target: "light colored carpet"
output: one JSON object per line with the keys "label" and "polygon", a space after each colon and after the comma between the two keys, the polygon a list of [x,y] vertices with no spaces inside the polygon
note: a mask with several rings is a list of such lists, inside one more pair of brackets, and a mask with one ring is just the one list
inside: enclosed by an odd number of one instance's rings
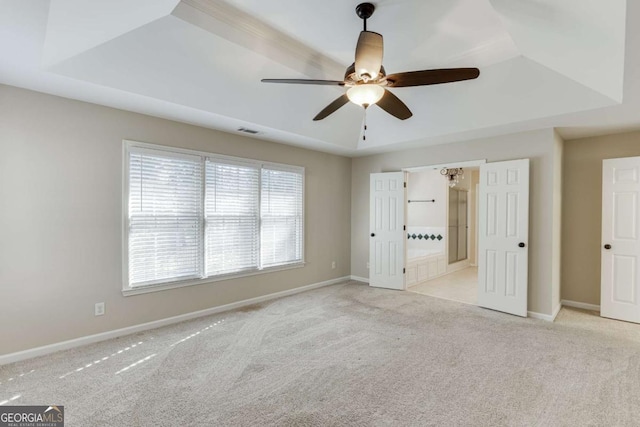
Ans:
{"label": "light colored carpet", "polygon": [[383,290],[352,282],[336,285],[246,308],[0,367],[0,402],[15,397],[11,404],[64,404],[68,426],[235,426],[274,425],[295,426],[388,425],[411,426],[586,426],[638,426],[640,418],[640,326],[602,319],[589,312],[563,309],[556,323],[523,319],[471,306],[407,292]]}
{"label": "light colored carpet", "polygon": [[409,291],[422,294],[455,301],[476,305],[478,300],[478,267],[467,267],[467,268],[424,282],[408,289]]}

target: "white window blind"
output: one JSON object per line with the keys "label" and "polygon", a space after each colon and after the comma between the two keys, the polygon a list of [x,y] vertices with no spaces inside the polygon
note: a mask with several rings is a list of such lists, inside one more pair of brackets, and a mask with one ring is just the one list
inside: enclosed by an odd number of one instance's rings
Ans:
{"label": "white window blind", "polygon": [[259,183],[260,173],[258,165],[247,165],[224,162],[208,159],[206,163],[205,231],[206,263],[206,276],[232,273],[259,268]]}
{"label": "white window blind", "polygon": [[262,171],[261,190],[261,263],[262,267],[286,264],[302,261],[303,247],[303,176],[301,172],[275,169],[264,167]]}
{"label": "white window blind", "polygon": [[129,159],[129,231],[128,235],[129,253],[129,282],[130,286],[160,283],[172,280],[200,277],[202,266],[201,224],[202,220],[202,162],[200,157],[180,154],[157,152],[142,149],[136,150],[131,148]]}
{"label": "white window blind", "polygon": [[221,279],[282,267],[288,268],[302,265],[304,252],[304,168],[276,164],[180,149],[176,149],[126,141],[126,213],[125,240],[128,245],[124,261],[127,271],[123,292],[132,294],[165,288],[201,283],[216,277]]}

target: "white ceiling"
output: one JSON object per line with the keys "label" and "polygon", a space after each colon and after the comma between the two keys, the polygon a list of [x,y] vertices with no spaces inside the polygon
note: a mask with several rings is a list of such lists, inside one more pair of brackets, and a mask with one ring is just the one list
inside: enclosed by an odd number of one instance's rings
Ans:
{"label": "white ceiling", "polygon": [[240,0],[116,0],[105,1],[67,0],[32,1],[0,0],[0,82],[30,89],[233,132],[242,127],[257,129],[261,138],[351,156],[557,126],[564,137],[571,138],[640,128],[640,49],[640,30],[625,24],[640,16],[639,3],[617,0],[380,0],[368,28],[384,35],[386,73],[443,67],[476,66],[482,71],[477,80],[435,86],[393,89],[415,115],[401,122],[373,105],[367,112],[367,139],[361,140],[363,110],[350,103],[323,121],[313,122],[311,118],[345,90],[336,87],[262,84],[260,78],[314,78],[341,79],[351,61],[362,22],[353,12],[359,1],[325,0],[321,2]]}

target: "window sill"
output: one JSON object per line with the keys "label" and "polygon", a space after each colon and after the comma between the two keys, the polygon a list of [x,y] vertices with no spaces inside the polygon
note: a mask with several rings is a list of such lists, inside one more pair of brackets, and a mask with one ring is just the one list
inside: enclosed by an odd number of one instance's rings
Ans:
{"label": "window sill", "polygon": [[211,283],[239,278],[264,274],[274,272],[295,269],[304,267],[306,263],[302,262],[267,268],[261,270],[208,277],[203,279],[193,279],[157,284],[133,287],[123,287],[122,292],[123,296],[130,296],[154,292],[191,286]]}

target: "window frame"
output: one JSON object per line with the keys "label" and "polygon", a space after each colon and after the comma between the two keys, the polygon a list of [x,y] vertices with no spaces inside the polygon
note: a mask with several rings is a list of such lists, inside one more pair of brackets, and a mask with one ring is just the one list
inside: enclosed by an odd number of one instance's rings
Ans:
{"label": "window frame", "polygon": [[[304,259],[304,189],[304,173],[302,173],[302,191],[301,210],[300,215],[302,224],[301,227],[302,240],[301,251],[302,258]],[[266,216],[269,216],[263,214],[262,207],[262,186],[263,182],[262,179],[263,169],[261,169],[260,174],[260,179],[259,183],[261,188],[260,189],[260,211],[259,209],[260,223],[259,231],[260,235],[260,245],[262,246],[262,239],[263,232],[262,223]],[[271,171],[292,172],[291,169],[284,168],[279,165],[270,164],[267,169]],[[261,268],[269,268],[269,266],[266,267],[262,267],[262,253],[260,254],[260,262]],[[276,266],[285,265],[292,263],[296,263],[296,261],[290,262],[276,265]],[[261,248],[260,252],[262,252],[262,247]]]}
{"label": "window frame", "polygon": [[[304,167],[225,155],[215,153],[135,141],[124,139],[122,153],[123,164],[122,187],[122,215],[121,219],[122,241],[122,292],[124,296],[135,295],[165,290],[210,283],[286,270],[301,268],[306,265],[305,256],[306,236],[305,223],[306,171]],[[130,154],[132,150],[136,152],[156,153],[161,152],[177,156],[200,156],[202,164],[202,198],[201,202],[204,208],[205,201],[204,197],[206,185],[206,158],[216,161],[255,165],[259,170],[258,191],[261,198],[262,168],[275,169],[299,173],[302,178],[302,199],[301,260],[280,265],[265,267],[258,266],[257,268],[233,273],[214,275],[206,277],[204,241],[205,214],[203,208],[201,219],[201,257],[202,269],[200,277],[181,280],[171,280],[142,285],[130,286],[129,281],[129,201],[130,191],[129,178]],[[258,215],[259,225],[258,232],[261,236],[261,216],[259,207]]]}
{"label": "window frame", "polygon": [[256,206],[257,210],[255,219],[257,223],[257,246],[256,250],[257,260],[256,267],[246,267],[240,270],[232,272],[215,274],[207,276],[207,264],[206,260],[207,248],[207,221],[206,198],[207,187],[206,183],[207,165],[208,160],[215,164],[222,164],[234,166],[255,168],[257,172],[257,182],[259,188],[260,185],[261,165],[255,162],[245,160],[241,162],[227,158],[220,162],[220,157],[208,156],[202,160],[204,164],[203,199],[203,203],[204,207],[203,212],[203,245],[204,249],[203,254],[203,278],[225,276],[236,274],[241,274],[244,272],[253,272],[260,269],[260,228],[261,224],[260,219],[260,198],[261,200],[260,188],[257,189],[257,195]]}

